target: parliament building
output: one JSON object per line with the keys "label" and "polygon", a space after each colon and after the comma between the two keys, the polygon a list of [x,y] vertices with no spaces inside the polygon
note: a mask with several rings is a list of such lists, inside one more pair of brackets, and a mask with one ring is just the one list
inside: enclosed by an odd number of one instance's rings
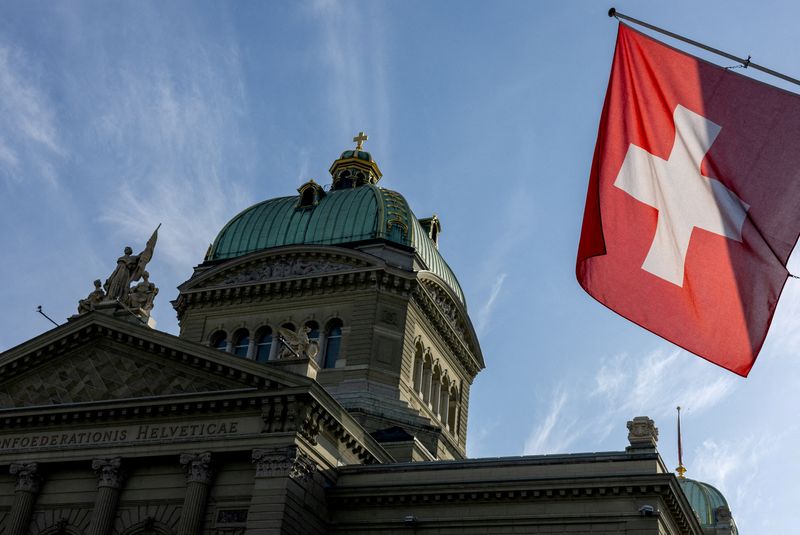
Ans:
{"label": "parliament building", "polygon": [[470,386],[486,364],[458,280],[437,247],[442,225],[436,216],[417,218],[402,195],[378,185],[382,172],[358,135],[357,145],[332,162],[329,188],[309,180],[290,196],[265,200],[242,211],[226,224],[172,302],[181,326],[178,337],[152,328],[149,315],[156,289],[143,269],[156,248],[157,233],[138,256],[128,248],[104,286],[99,281],[68,322],[0,354],[0,533],[26,535],[455,534],[570,533],[649,535],[729,535],[738,533],[724,497],[710,485],[673,475],[656,450],[658,431],[649,417],[633,417],[626,427],[630,445],[623,451],[477,459],[466,457]]}

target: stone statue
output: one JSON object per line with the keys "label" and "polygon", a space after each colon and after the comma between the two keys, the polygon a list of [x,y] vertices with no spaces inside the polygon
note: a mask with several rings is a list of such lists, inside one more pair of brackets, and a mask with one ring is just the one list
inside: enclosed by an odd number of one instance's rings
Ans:
{"label": "stone statue", "polygon": [[104,286],[106,293],[107,299],[112,300],[126,301],[130,288],[131,283],[137,281],[141,278],[147,264],[152,257],[154,249],[156,244],[159,225],[154,232],[148,241],[143,251],[137,255],[133,255],[133,250],[129,247],[125,247],[123,256],[119,257],[117,261],[117,266],[113,272],[105,282]]}
{"label": "stone statue", "polygon": [[282,343],[278,356],[279,359],[307,357],[311,359],[315,358],[319,351],[319,346],[317,342],[309,339],[308,334],[311,329],[305,326],[300,326],[295,333],[289,329],[282,327],[278,328],[279,339]]}
{"label": "stone statue", "polygon": [[130,289],[126,304],[135,311],[140,312],[145,316],[149,316],[153,306],[154,297],[158,294],[158,289],[155,284],[149,281],[149,273],[143,270],[142,277],[142,281]]}
{"label": "stone statue", "polygon": [[95,305],[105,299],[105,293],[101,287],[101,279],[94,280],[95,289],[84,299],[79,300],[78,313],[81,314],[89,312],[95,309]]}

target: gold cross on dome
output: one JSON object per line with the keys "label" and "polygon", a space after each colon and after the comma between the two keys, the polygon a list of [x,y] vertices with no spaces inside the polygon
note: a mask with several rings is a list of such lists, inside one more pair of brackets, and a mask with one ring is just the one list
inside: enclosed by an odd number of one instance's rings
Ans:
{"label": "gold cross on dome", "polygon": [[363,143],[368,140],[368,136],[364,134],[364,132],[363,131],[353,138],[353,141],[357,143],[357,145],[355,150],[359,151],[363,149]]}

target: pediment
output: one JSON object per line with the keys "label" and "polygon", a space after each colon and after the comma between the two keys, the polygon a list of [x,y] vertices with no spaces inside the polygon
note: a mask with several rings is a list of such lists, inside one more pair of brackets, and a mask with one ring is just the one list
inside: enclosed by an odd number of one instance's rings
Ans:
{"label": "pediment", "polygon": [[375,267],[375,259],[365,254],[343,248],[296,246],[292,246],[250,254],[219,265],[198,271],[192,278],[179,288],[181,292],[255,284],[260,283],[357,271]]}
{"label": "pediment", "polygon": [[94,342],[62,356],[44,361],[42,365],[0,384],[0,408],[28,407],[33,406],[79,403],[229,390],[243,387],[241,383],[170,362],[162,358],[111,342]]}
{"label": "pediment", "polygon": [[304,385],[308,379],[281,372],[256,363],[160,332],[93,312],[79,319],[57,328],[0,355],[0,409],[160,397],[181,396],[246,389],[273,389]]}

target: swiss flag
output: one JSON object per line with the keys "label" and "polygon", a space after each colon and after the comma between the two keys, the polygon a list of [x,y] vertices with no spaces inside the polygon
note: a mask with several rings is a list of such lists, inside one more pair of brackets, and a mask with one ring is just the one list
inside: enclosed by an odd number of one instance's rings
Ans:
{"label": "swiss flag", "polygon": [[591,171],[576,269],[578,281],[590,295],[617,313],[685,349],[744,377],[748,374],[763,343],[779,297],[788,276],[785,265],[800,233],[800,95],[778,89],[680,52],[621,24]]}

